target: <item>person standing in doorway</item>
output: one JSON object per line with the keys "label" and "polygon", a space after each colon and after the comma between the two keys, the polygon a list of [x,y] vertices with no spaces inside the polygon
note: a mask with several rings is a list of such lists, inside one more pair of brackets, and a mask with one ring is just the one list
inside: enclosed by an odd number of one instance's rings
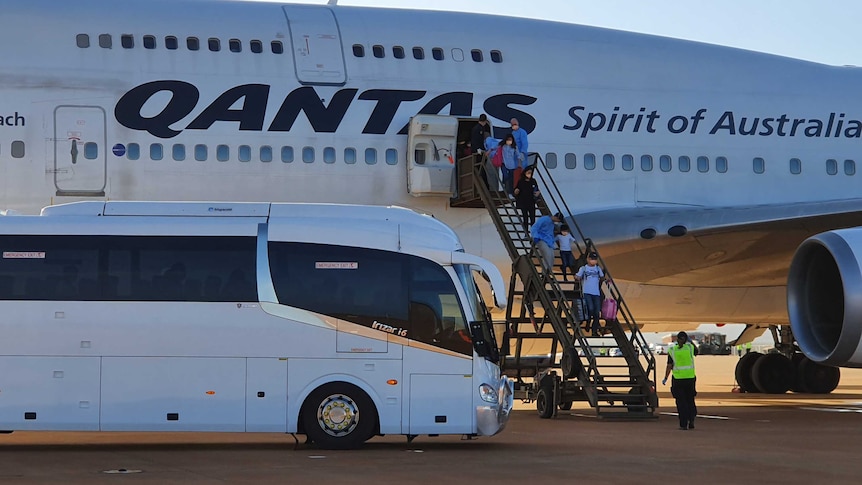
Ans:
{"label": "person standing in doorway", "polygon": [[472,128],[471,135],[471,146],[475,153],[482,154],[485,149],[484,142],[486,132],[490,137],[491,133],[491,128],[487,120],[487,116],[484,114],[480,114],[478,123]]}
{"label": "person standing in doorway", "polygon": [[697,413],[695,400],[696,390],[695,358],[697,350],[690,341],[686,332],[678,332],[676,345],[668,346],[668,361],[662,384],[666,385],[668,376],[673,372],[671,391],[672,395],[675,399],[679,418],[679,430],[695,429],[694,421]]}

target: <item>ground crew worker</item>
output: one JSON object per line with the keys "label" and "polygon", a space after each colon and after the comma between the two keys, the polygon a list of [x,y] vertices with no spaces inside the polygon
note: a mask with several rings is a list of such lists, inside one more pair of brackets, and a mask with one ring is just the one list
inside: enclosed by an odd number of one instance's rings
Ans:
{"label": "ground crew worker", "polygon": [[750,353],[752,348],[752,344],[751,342],[747,342],[745,345],[745,352],[746,354]]}
{"label": "ground crew worker", "polygon": [[696,391],[696,379],[694,358],[697,353],[697,348],[690,342],[686,332],[678,332],[676,345],[668,346],[668,361],[664,378],[661,384],[666,385],[669,374],[673,372],[671,391],[676,403],[680,426],[679,430],[694,429],[694,422],[697,412],[695,401]]}

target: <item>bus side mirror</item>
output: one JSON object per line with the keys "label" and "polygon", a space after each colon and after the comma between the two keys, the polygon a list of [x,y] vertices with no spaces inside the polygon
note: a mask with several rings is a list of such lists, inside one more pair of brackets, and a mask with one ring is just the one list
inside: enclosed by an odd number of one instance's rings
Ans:
{"label": "bus side mirror", "polygon": [[479,321],[472,321],[469,325],[474,348],[479,356],[485,358],[494,363],[499,362],[499,352],[496,346],[496,342],[493,334],[489,326],[485,322]]}

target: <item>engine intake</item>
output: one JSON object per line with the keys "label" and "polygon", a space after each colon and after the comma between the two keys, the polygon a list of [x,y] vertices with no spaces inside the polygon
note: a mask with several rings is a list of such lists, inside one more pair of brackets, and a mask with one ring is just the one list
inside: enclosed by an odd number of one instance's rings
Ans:
{"label": "engine intake", "polygon": [[831,366],[862,367],[862,302],[862,264],[862,227],[821,233],[803,242],[795,253],[788,276],[787,291],[788,312],[792,330],[797,343],[804,354],[813,361]]}

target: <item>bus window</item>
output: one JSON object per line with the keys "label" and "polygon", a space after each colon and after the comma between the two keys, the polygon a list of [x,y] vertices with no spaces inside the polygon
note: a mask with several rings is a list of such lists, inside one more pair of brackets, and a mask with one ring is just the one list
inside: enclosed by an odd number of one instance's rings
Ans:
{"label": "bus window", "polygon": [[410,329],[414,339],[463,354],[471,355],[473,348],[454,283],[448,272],[438,264],[421,258],[411,257],[410,280]]}

